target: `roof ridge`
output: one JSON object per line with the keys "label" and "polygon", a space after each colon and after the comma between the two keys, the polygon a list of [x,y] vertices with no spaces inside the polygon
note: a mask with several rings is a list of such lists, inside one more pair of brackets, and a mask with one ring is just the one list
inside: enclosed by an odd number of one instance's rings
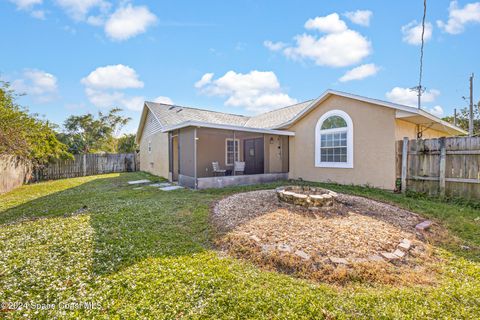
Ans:
{"label": "roof ridge", "polygon": [[279,108],[275,109],[259,114],[252,117],[250,118],[254,118],[258,116],[265,115],[274,112],[282,110],[287,108],[292,107],[309,102],[316,100],[314,99],[310,99],[308,100],[304,100],[304,101],[289,105]]}
{"label": "roof ridge", "polygon": [[188,106],[171,104],[155,102],[151,101],[145,101],[145,103],[153,103],[153,104],[166,106],[173,107],[185,108],[187,109],[205,111],[210,112],[223,114],[236,116],[250,119],[252,117],[239,114],[224,112],[202,108],[192,107]]}

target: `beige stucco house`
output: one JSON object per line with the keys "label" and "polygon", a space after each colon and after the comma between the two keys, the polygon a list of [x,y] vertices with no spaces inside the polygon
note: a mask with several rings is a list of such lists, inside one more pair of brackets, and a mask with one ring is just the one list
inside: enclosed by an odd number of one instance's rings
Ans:
{"label": "beige stucco house", "polygon": [[[221,187],[231,185],[256,183],[288,178],[322,182],[331,181],[343,184],[369,185],[390,190],[395,187],[396,174],[395,170],[396,154],[395,142],[404,138],[434,138],[466,134],[463,130],[424,111],[411,107],[332,90],[328,90],[318,98],[251,117],[160,103],[145,102],[137,135],[137,141],[140,146],[140,169],[176,181],[181,185],[196,188]],[[245,165],[239,173],[235,163]],[[213,162],[218,163],[215,172]]]}

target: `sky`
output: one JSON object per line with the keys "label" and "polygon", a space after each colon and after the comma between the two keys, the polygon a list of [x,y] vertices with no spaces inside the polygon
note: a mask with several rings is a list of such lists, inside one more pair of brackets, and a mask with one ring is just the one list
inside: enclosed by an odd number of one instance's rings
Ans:
{"label": "sky", "polygon": [[[155,101],[248,115],[256,114],[320,96],[327,88],[415,106],[416,93],[408,89],[418,85],[423,0],[392,1],[376,0],[352,1],[312,1],[252,0],[236,1],[44,0],[0,0],[0,77],[9,82],[16,91],[25,94],[18,100],[21,104],[60,126],[69,115],[103,112],[118,106],[133,120],[123,130],[127,133],[136,132],[144,100]],[[469,105],[462,97],[469,94],[468,82],[471,72],[479,74],[474,89],[475,100],[480,99],[480,2],[439,0],[428,0],[425,34],[423,85],[426,89],[421,107],[438,116],[452,115],[454,109]]]}

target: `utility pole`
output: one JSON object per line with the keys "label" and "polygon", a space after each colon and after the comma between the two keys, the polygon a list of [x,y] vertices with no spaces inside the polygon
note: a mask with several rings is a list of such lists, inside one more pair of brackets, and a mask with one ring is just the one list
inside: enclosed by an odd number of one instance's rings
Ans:
{"label": "utility pole", "polygon": [[470,96],[469,115],[469,136],[472,137],[473,135],[473,94],[473,82],[474,74],[472,73],[470,77]]}
{"label": "utility pole", "polygon": [[457,126],[457,110],[455,107],[454,112],[454,125]]}

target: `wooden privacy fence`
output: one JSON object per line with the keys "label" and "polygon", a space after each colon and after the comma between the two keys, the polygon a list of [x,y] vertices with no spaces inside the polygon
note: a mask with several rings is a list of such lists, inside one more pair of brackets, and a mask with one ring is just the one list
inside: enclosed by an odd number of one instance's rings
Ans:
{"label": "wooden privacy fence", "polygon": [[108,173],[122,172],[139,171],[138,159],[138,155],[134,153],[128,154],[78,154],[74,155],[74,160],[60,160],[43,167],[35,169],[32,179],[35,181],[49,180],[85,176]]}
{"label": "wooden privacy fence", "polygon": [[406,138],[402,141],[397,141],[397,178],[401,179],[401,184],[402,192],[409,190],[434,195],[454,197],[473,198],[480,199],[480,137],[454,137],[448,138],[417,140],[409,140]]}

